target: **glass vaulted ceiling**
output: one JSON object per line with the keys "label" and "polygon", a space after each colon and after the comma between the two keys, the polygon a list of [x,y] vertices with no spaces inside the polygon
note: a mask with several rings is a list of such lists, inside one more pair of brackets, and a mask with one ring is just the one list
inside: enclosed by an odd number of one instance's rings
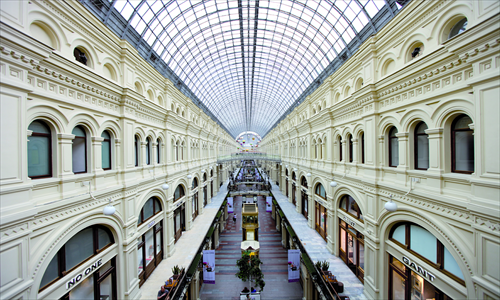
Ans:
{"label": "glass vaulted ceiling", "polygon": [[264,136],[304,91],[365,26],[373,26],[371,20],[386,4],[385,0],[300,1],[228,0],[220,1],[117,0],[110,3],[128,23],[153,49],[233,136],[245,131],[253,131]]}

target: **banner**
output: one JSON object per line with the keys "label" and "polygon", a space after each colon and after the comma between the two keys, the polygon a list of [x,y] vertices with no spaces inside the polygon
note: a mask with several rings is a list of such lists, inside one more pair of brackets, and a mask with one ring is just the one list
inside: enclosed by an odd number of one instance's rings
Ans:
{"label": "banner", "polygon": [[266,212],[272,212],[272,208],[271,204],[272,202],[272,198],[271,196],[267,196],[266,199]]}
{"label": "banner", "polygon": [[228,202],[227,201],[228,209],[228,213],[232,213],[234,212],[233,207],[233,197],[229,197],[227,198]]}
{"label": "banner", "polygon": [[288,251],[288,282],[298,282],[300,278],[300,250],[298,249],[291,249],[289,250]]}
{"label": "banner", "polygon": [[203,282],[209,284],[215,284],[215,250],[203,250]]}

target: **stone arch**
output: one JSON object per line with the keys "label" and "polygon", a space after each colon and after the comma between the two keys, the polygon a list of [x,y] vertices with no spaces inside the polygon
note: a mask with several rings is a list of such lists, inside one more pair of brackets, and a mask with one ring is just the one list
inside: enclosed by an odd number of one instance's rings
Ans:
{"label": "stone arch", "polygon": [[50,29],[54,35],[55,40],[56,38],[56,43],[53,48],[58,51],[61,51],[61,45],[67,44],[69,43],[67,37],[64,32],[60,26],[58,22],[54,21],[52,17],[44,12],[40,11],[30,11],[28,14],[28,23],[31,24],[35,23],[42,24]]}
{"label": "stone arch", "polygon": [[[61,247],[67,243],[70,239],[82,230],[93,225],[102,225],[108,227],[113,235],[117,249],[117,256],[121,256],[123,252],[122,249],[123,238],[124,234],[122,230],[125,226],[123,221],[117,212],[112,216],[107,216],[102,213],[102,205],[98,206],[100,207],[82,214],[76,213],[74,209],[69,209],[69,214],[74,213],[76,220],[70,223],[64,223],[57,227],[50,234],[57,239],[47,239],[37,247],[39,251],[30,255],[35,263],[29,267],[34,287],[39,287],[45,271],[52,259],[57,253]],[[36,299],[38,296],[38,288],[31,288],[29,299]]]}
{"label": "stone arch", "polygon": [[88,130],[91,137],[96,136],[97,136],[98,130],[100,127],[96,119],[92,116],[86,113],[79,113],[73,116],[73,117],[68,124],[68,130],[71,130],[78,125],[84,125],[87,129]]}

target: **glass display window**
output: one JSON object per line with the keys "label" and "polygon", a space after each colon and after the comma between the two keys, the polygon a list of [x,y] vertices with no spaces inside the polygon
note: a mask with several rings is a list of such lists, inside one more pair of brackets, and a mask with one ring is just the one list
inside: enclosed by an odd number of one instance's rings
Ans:
{"label": "glass display window", "polygon": [[405,266],[401,261],[390,255],[389,256],[389,300],[426,300],[430,299],[437,300],[452,300],[452,298],[441,291],[418,273]]}

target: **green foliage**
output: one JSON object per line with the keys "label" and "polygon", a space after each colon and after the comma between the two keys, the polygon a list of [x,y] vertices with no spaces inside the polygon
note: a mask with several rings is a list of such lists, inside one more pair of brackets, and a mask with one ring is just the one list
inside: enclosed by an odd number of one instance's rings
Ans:
{"label": "green foliage", "polygon": [[234,275],[245,282],[250,280],[250,282],[255,281],[255,285],[253,286],[260,287],[261,292],[266,284],[263,279],[264,275],[260,269],[260,265],[263,264],[261,260],[258,257],[249,255],[249,252],[245,252],[242,256],[241,259],[237,260],[236,266],[238,267],[239,271]]}
{"label": "green foliage", "polygon": [[315,267],[319,270],[324,271],[328,271],[329,267],[329,262],[326,260],[322,261],[319,261],[315,263]]}
{"label": "green foliage", "polygon": [[172,269],[173,276],[174,275],[178,275],[180,274],[182,269],[177,265],[175,265]]}

